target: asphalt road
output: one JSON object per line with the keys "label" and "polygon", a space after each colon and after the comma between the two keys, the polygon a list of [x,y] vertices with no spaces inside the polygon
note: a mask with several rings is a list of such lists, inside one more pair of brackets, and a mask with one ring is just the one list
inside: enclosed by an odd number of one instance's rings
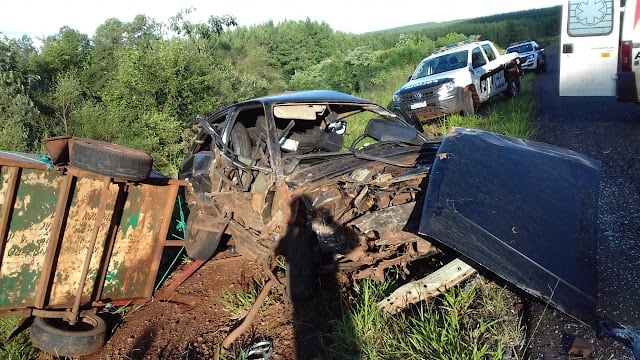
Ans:
{"label": "asphalt road", "polygon": [[[581,152],[602,162],[602,176],[599,196],[598,277],[598,294],[597,298],[598,314],[612,318],[620,323],[640,330],[640,161],[640,104],[619,104],[614,97],[560,97],[558,89],[559,77],[559,62],[558,47],[547,48],[549,72],[535,76],[534,91],[537,101],[536,121],[539,129],[535,139]],[[596,345],[595,359],[633,359],[630,350],[606,339],[595,337],[595,333],[585,329],[560,315],[556,315],[549,320],[557,323],[548,327],[550,332],[574,332],[577,336],[585,337]],[[545,351],[544,345],[540,344],[540,349],[534,349],[534,358],[555,359],[552,351]],[[553,334],[545,334],[549,339],[553,339]]]}

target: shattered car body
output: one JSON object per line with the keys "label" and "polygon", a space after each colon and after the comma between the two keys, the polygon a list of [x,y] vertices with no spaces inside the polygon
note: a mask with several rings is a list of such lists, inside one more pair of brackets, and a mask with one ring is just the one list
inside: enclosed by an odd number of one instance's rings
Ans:
{"label": "shattered car body", "polygon": [[190,257],[206,259],[213,255],[224,234],[230,234],[239,253],[263,261],[281,253],[287,258],[287,270],[298,269],[286,275],[290,296],[309,294],[309,288],[293,284],[305,281],[314,271],[351,273],[354,279],[365,278],[384,279],[384,269],[395,267],[407,268],[408,263],[443,250],[459,252],[477,266],[495,274],[523,290],[586,322],[595,310],[595,225],[600,164],[577,153],[550,145],[520,140],[481,131],[460,129],[443,139],[432,139],[417,130],[404,119],[371,102],[333,91],[309,91],[283,94],[246,101],[226,108],[198,121],[202,128],[180,170],[180,177],[193,185],[187,199],[190,209],[185,246]]}
{"label": "shattered car body", "polygon": [[326,271],[342,270],[353,272],[355,277],[382,277],[383,270],[391,266],[401,266],[437,251],[429,241],[417,235],[418,218],[409,221],[422,194],[440,140],[429,139],[401,118],[374,103],[334,91],[304,91],[277,95],[251,100],[225,108],[199,121],[202,128],[180,170],[180,177],[189,181],[194,189],[188,200],[190,212],[187,228],[186,247],[189,255],[196,258],[207,258],[213,255],[224,233],[230,234],[239,253],[257,259],[265,259],[283,250],[298,252],[305,262],[313,262]]}

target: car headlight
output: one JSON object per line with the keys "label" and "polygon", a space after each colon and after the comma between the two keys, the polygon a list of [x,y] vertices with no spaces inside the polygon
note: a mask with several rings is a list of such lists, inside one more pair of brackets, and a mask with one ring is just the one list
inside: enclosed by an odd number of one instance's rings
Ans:
{"label": "car headlight", "polygon": [[393,102],[399,102],[400,100],[400,96],[398,94],[394,94],[393,97]]}
{"label": "car headlight", "polygon": [[455,88],[455,83],[454,81],[450,81],[442,85],[438,92],[439,97],[441,97],[448,96]]}

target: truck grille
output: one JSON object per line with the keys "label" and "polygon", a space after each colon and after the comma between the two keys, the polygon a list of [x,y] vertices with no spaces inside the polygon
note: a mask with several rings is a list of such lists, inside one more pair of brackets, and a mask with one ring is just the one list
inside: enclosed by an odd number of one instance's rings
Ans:
{"label": "truck grille", "polygon": [[424,89],[420,89],[400,95],[400,103],[404,104],[405,103],[412,103],[418,101],[424,100],[428,100],[431,98],[437,97],[437,93],[440,86],[434,86],[436,87],[431,87]]}

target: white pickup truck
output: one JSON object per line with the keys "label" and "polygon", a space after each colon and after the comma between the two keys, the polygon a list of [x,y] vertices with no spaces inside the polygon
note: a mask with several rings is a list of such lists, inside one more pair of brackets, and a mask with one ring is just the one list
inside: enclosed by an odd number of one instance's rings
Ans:
{"label": "white pickup truck", "polygon": [[423,121],[444,116],[453,113],[474,114],[479,104],[498,94],[504,93],[511,98],[519,94],[520,84],[519,80],[522,72],[518,55],[514,53],[500,55],[494,44],[489,41],[476,41],[476,42],[457,44],[435,53],[421,61],[406,84],[393,95],[394,110],[420,125]]}

